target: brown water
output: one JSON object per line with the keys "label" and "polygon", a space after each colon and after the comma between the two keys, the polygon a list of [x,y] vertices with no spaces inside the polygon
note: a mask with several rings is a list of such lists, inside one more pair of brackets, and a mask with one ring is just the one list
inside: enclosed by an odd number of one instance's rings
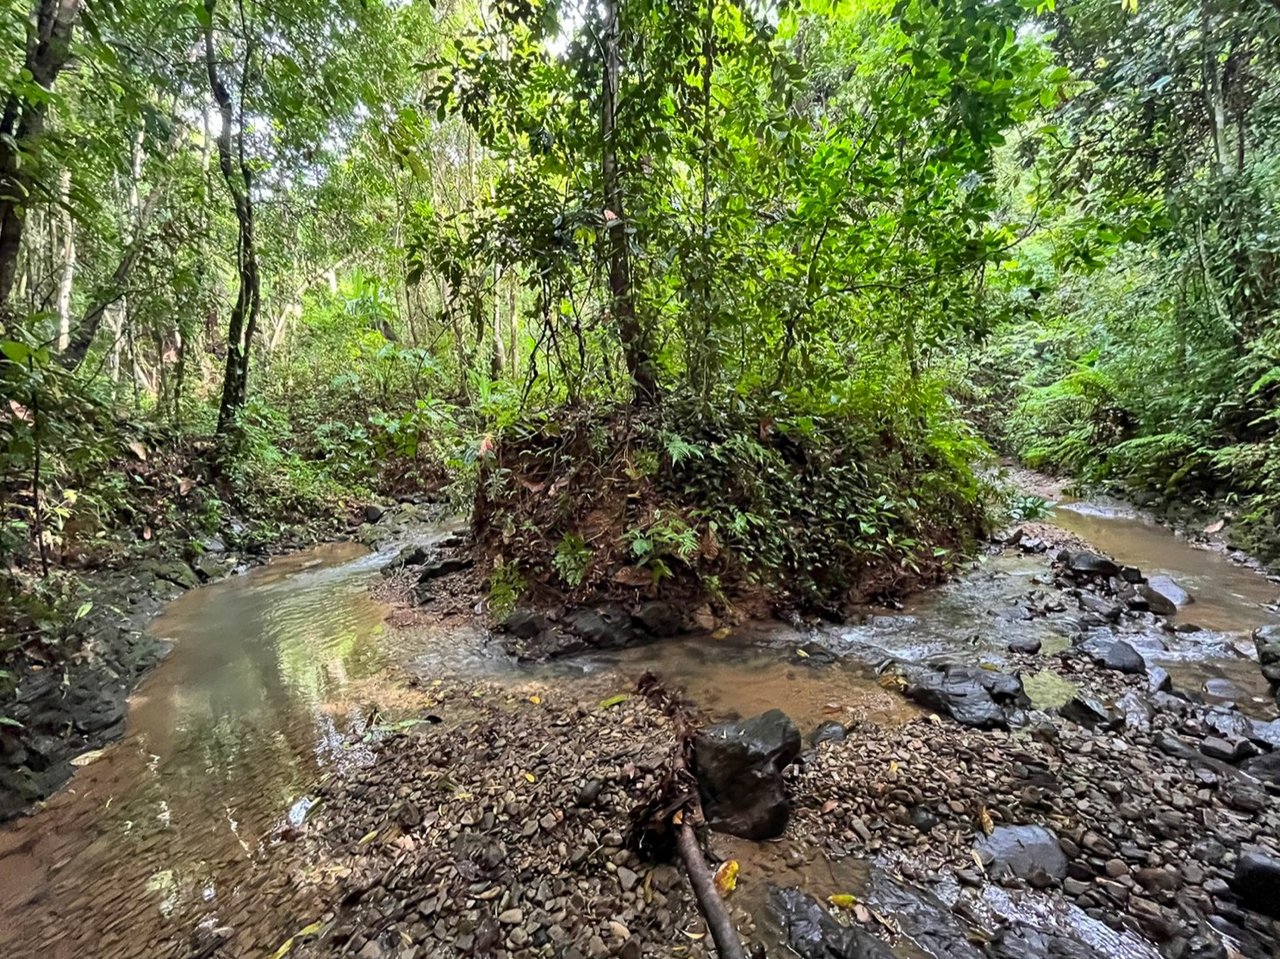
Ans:
{"label": "brown water", "polygon": [[[167,956],[190,954],[188,934],[199,917],[216,924],[251,897],[307,916],[308,886],[283,870],[263,870],[262,861],[290,853],[281,828],[304,817],[316,777],[366,763],[370,752],[349,734],[364,730],[375,707],[388,714],[421,706],[424,695],[404,683],[404,671],[426,678],[456,675],[485,677],[524,687],[574,687],[576,692],[629,688],[639,673],[651,669],[717,717],[753,714],[775,706],[786,709],[805,733],[826,719],[897,724],[913,717],[914,709],[876,684],[873,665],[887,656],[918,661],[964,653],[975,661],[998,660],[1009,639],[1024,632],[1063,644],[1053,617],[1025,621],[1013,614],[1046,568],[1044,557],[1000,556],[894,614],[870,614],[850,626],[800,630],[775,624],[744,627],[719,640],[704,636],[581,658],[551,667],[518,668],[492,646],[478,624],[457,630],[384,628],[387,611],[367,589],[388,559],[349,544],[319,547],[181,597],[154,623],[153,632],[174,642],[174,650],[132,698],[126,737],[76,773],[71,783],[37,812],[0,830],[0,957]],[[1167,573],[1198,597],[1183,617],[1212,628],[1185,638],[1153,633],[1145,653],[1169,662],[1179,682],[1217,685],[1226,698],[1262,698],[1257,664],[1246,658],[1248,629],[1279,618],[1271,607],[1280,590],[1261,576],[1213,552],[1193,548],[1154,523],[1077,505],[1059,510],[1055,519],[1128,563]],[[753,857],[743,904],[754,901],[760,879],[798,870],[822,891],[840,892],[857,879],[801,853],[790,856],[771,845]],[[238,930],[241,955],[270,955],[293,929]],[[805,650],[831,650],[841,661],[826,665]]]}

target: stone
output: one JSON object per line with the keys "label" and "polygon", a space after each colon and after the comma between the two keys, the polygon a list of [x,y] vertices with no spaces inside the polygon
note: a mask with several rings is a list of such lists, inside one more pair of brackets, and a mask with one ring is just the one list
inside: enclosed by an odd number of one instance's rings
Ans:
{"label": "stone", "polygon": [[575,611],[566,619],[569,629],[592,647],[603,649],[619,648],[635,644],[642,639],[642,635],[633,625],[630,615],[619,606],[608,604],[595,608],[588,608]]}
{"label": "stone", "polygon": [[809,743],[814,746],[826,742],[840,742],[846,740],[847,732],[842,723],[832,720],[827,720],[818,725],[809,735]]}
{"label": "stone", "polygon": [[1042,647],[1042,641],[1035,637],[1020,637],[1009,642],[1008,646],[1008,650],[1013,653],[1028,654],[1034,654],[1039,653]]}
{"label": "stone", "polygon": [[1070,573],[1107,579],[1121,574],[1121,567],[1113,561],[1097,553],[1086,550],[1073,551],[1069,550],[1064,550],[1058,554],[1057,559]]}
{"label": "stone", "polygon": [[1246,907],[1280,920],[1280,860],[1257,850],[1244,851],[1237,861],[1231,886]]}
{"label": "stone", "polygon": [[1016,877],[1035,884],[1043,884],[1064,879],[1067,875],[1067,860],[1056,835],[1044,827],[1033,825],[997,825],[991,833],[976,844],[975,850],[988,868],[988,872],[1006,870]]}
{"label": "stone", "polygon": [[1247,760],[1239,767],[1241,771],[1273,789],[1280,790],[1280,752],[1272,752]]}
{"label": "stone", "polygon": [[1065,719],[1078,725],[1090,728],[1100,727],[1106,729],[1114,728],[1119,722],[1119,718],[1110,710],[1096,699],[1081,695],[1077,695],[1066,704],[1058,709],[1058,713]]}
{"label": "stone", "polygon": [[505,910],[498,915],[498,921],[505,925],[520,925],[524,920],[523,909],[516,907]]}
{"label": "stone", "polygon": [[1084,611],[1095,615],[1109,623],[1114,623],[1118,622],[1122,613],[1121,606],[1089,592],[1082,592],[1079,601],[1080,608]]}
{"label": "stone", "polygon": [[1142,674],[1146,672],[1146,665],[1141,655],[1128,643],[1118,640],[1107,640],[1099,637],[1090,639],[1080,644],[1079,649],[1095,663],[1105,668],[1127,674]]}
{"label": "stone", "polygon": [[1149,583],[1137,585],[1136,599],[1140,600],[1147,610],[1157,615],[1168,616],[1176,614],[1179,606],[1162,593],[1153,589]]}
{"label": "stone", "polygon": [[769,839],[782,834],[790,815],[790,805],[781,772],[798,757],[801,747],[801,736],[792,721],[780,710],[774,709],[751,719],[709,727],[698,735],[694,744],[694,764],[707,820],[712,829],[749,839]]}
{"label": "stone", "polygon": [[1194,597],[1171,578],[1165,575],[1153,575],[1148,578],[1142,593],[1151,603],[1151,594],[1156,594],[1176,608],[1186,606],[1194,602]]}
{"label": "stone", "polygon": [[1148,666],[1147,670],[1148,682],[1148,690],[1153,693],[1160,692],[1167,693],[1171,692],[1173,688],[1171,676],[1164,668],[1157,666]]}
{"label": "stone", "polygon": [[634,888],[638,880],[638,876],[635,872],[628,868],[620,866],[617,871],[619,884],[623,892],[629,892]]}
{"label": "stone", "polygon": [[907,683],[904,691],[908,698],[932,710],[949,715],[961,724],[985,729],[1004,728],[1009,724],[1003,704],[1025,703],[1021,681],[1018,677],[978,668],[948,664],[940,669],[921,667],[909,669],[905,675]]}
{"label": "stone", "polygon": [[814,899],[797,889],[775,887],[770,891],[769,908],[779,927],[785,946],[802,959],[893,959],[893,953],[878,939],[858,927],[846,927],[838,922]]}
{"label": "stone", "polygon": [[427,564],[423,568],[418,580],[419,584],[428,582],[442,577],[469,569],[474,565],[474,561],[469,557],[444,557]]}
{"label": "stone", "polygon": [[516,609],[502,622],[502,629],[510,635],[523,639],[532,639],[538,636],[550,628],[550,624],[546,617],[535,611],[527,609]]}
{"label": "stone", "polygon": [[664,638],[676,635],[682,631],[684,618],[682,611],[675,603],[658,600],[643,603],[635,612],[634,619],[637,626],[655,637]]}
{"label": "stone", "polygon": [[385,510],[380,506],[372,503],[367,505],[364,510],[365,519],[366,523],[375,524],[385,515]]}
{"label": "stone", "polygon": [[1280,625],[1267,625],[1256,628],[1253,632],[1252,637],[1257,651],[1258,659],[1263,675],[1273,687],[1280,687]]}

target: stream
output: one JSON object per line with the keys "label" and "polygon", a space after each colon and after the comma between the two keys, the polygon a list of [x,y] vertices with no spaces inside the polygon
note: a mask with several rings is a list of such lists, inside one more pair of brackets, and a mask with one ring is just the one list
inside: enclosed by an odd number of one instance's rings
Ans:
{"label": "stream", "polygon": [[[799,629],[776,623],[749,624],[721,640],[700,636],[578,658],[550,666],[518,667],[486,644],[483,629],[387,628],[387,610],[369,591],[389,557],[350,543],[317,547],[181,596],[150,627],[174,649],[131,698],[126,737],[86,761],[69,784],[36,812],[0,828],[0,953],[7,957],[156,956],[180,953],[195,922],[215,908],[224,915],[247,897],[306,898],[302,890],[264,885],[262,865],[306,816],[309,790],[318,777],[370,762],[371,717],[395,718],[407,677],[470,675],[528,688],[581,683],[585,695],[620,688],[648,668],[716,716],[749,715],[782,706],[805,733],[827,718],[899,723],[918,715],[914,707],[877,685],[874,664],[882,658],[922,661],[967,647],[977,660],[999,662],[1014,635],[1036,635],[1048,648],[1069,642],[1051,619],[1023,620],[1017,604],[1046,572],[1046,557],[1011,553],[982,560],[971,572],[893,612],[869,612],[852,624]],[[1195,547],[1132,510],[1098,503],[1062,503],[1050,520],[1126,563],[1169,576],[1196,598],[1175,619],[1201,628],[1194,632],[1154,631],[1133,643],[1172,674],[1176,686],[1269,718],[1275,712],[1253,655],[1248,631],[1264,622],[1279,622],[1276,584],[1214,550]],[[279,943],[279,930],[263,931],[264,956]]]}

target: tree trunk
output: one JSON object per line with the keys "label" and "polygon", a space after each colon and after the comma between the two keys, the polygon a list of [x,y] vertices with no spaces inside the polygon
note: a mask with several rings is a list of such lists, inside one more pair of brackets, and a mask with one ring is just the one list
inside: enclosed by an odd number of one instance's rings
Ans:
{"label": "tree trunk", "polygon": [[220,130],[217,142],[220,171],[232,198],[238,226],[237,269],[239,280],[237,298],[230,317],[227,336],[228,347],[217,429],[218,435],[227,435],[246,399],[250,355],[260,307],[260,280],[257,260],[252,195],[252,174],[245,160],[243,112],[246,78],[252,50],[246,37],[240,95],[241,103],[240,119],[235,137],[237,151],[232,151],[233,102],[230,92],[219,76],[213,34],[213,24],[217,0],[205,0],[205,55],[208,80],[220,117]]}
{"label": "tree trunk", "polygon": [[640,405],[652,403],[657,398],[657,387],[642,328],[636,313],[629,258],[629,245],[625,215],[623,184],[618,162],[616,121],[620,71],[618,0],[602,0],[603,28],[602,32],[603,60],[600,128],[605,222],[609,263],[608,279],[614,314],[633,391],[633,400]]}
{"label": "tree trunk", "polygon": [[67,350],[70,339],[70,325],[71,303],[76,257],[74,225],[70,210],[70,191],[71,173],[69,169],[64,169],[61,174],[59,183],[60,225],[62,236],[61,254],[62,260],[56,299],[56,305],[59,321],[58,348],[59,352]]}
{"label": "tree trunk", "polygon": [[[43,131],[49,103],[43,97],[33,102],[11,93],[0,118],[0,308],[7,304],[15,282],[26,212],[38,165],[29,154]],[[24,65],[34,83],[48,92],[69,58],[72,35],[80,7],[80,0],[38,0],[28,27],[28,38]]]}

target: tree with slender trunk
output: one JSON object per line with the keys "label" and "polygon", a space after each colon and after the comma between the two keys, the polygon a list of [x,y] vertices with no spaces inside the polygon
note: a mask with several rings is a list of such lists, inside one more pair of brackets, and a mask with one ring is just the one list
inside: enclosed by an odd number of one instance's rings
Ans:
{"label": "tree with slender trunk", "polygon": [[49,106],[48,94],[69,58],[74,27],[80,11],[80,0],[38,0],[28,26],[24,67],[32,85],[39,88],[40,93],[10,92],[0,118],[0,310],[7,305],[16,280],[24,226],[32,192],[36,184],[39,167],[33,156],[44,128]]}
{"label": "tree with slender trunk", "polygon": [[629,243],[625,216],[623,179],[619,168],[617,118],[620,69],[618,0],[603,0],[603,25],[601,41],[603,58],[600,130],[604,211],[609,266],[608,279],[613,311],[636,404],[647,405],[657,399],[657,385],[643,330],[636,309],[629,257]]}
{"label": "tree with slender trunk", "polygon": [[220,76],[214,38],[214,23],[217,0],[204,0],[205,61],[210,88],[219,113],[220,127],[217,142],[220,172],[232,198],[238,229],[237,255],[238,293],[229,321],[227,337],[228,346],[217,428],[218,435],[227,435],[246,399],[250,355],[260,309],[260,277],[257,256],[252,188],[254,176],[245,156],[244,95],[252,57],[252,45],[247,29],[242,54],[240,93],[241,99],[238,118],[230,91]]}

